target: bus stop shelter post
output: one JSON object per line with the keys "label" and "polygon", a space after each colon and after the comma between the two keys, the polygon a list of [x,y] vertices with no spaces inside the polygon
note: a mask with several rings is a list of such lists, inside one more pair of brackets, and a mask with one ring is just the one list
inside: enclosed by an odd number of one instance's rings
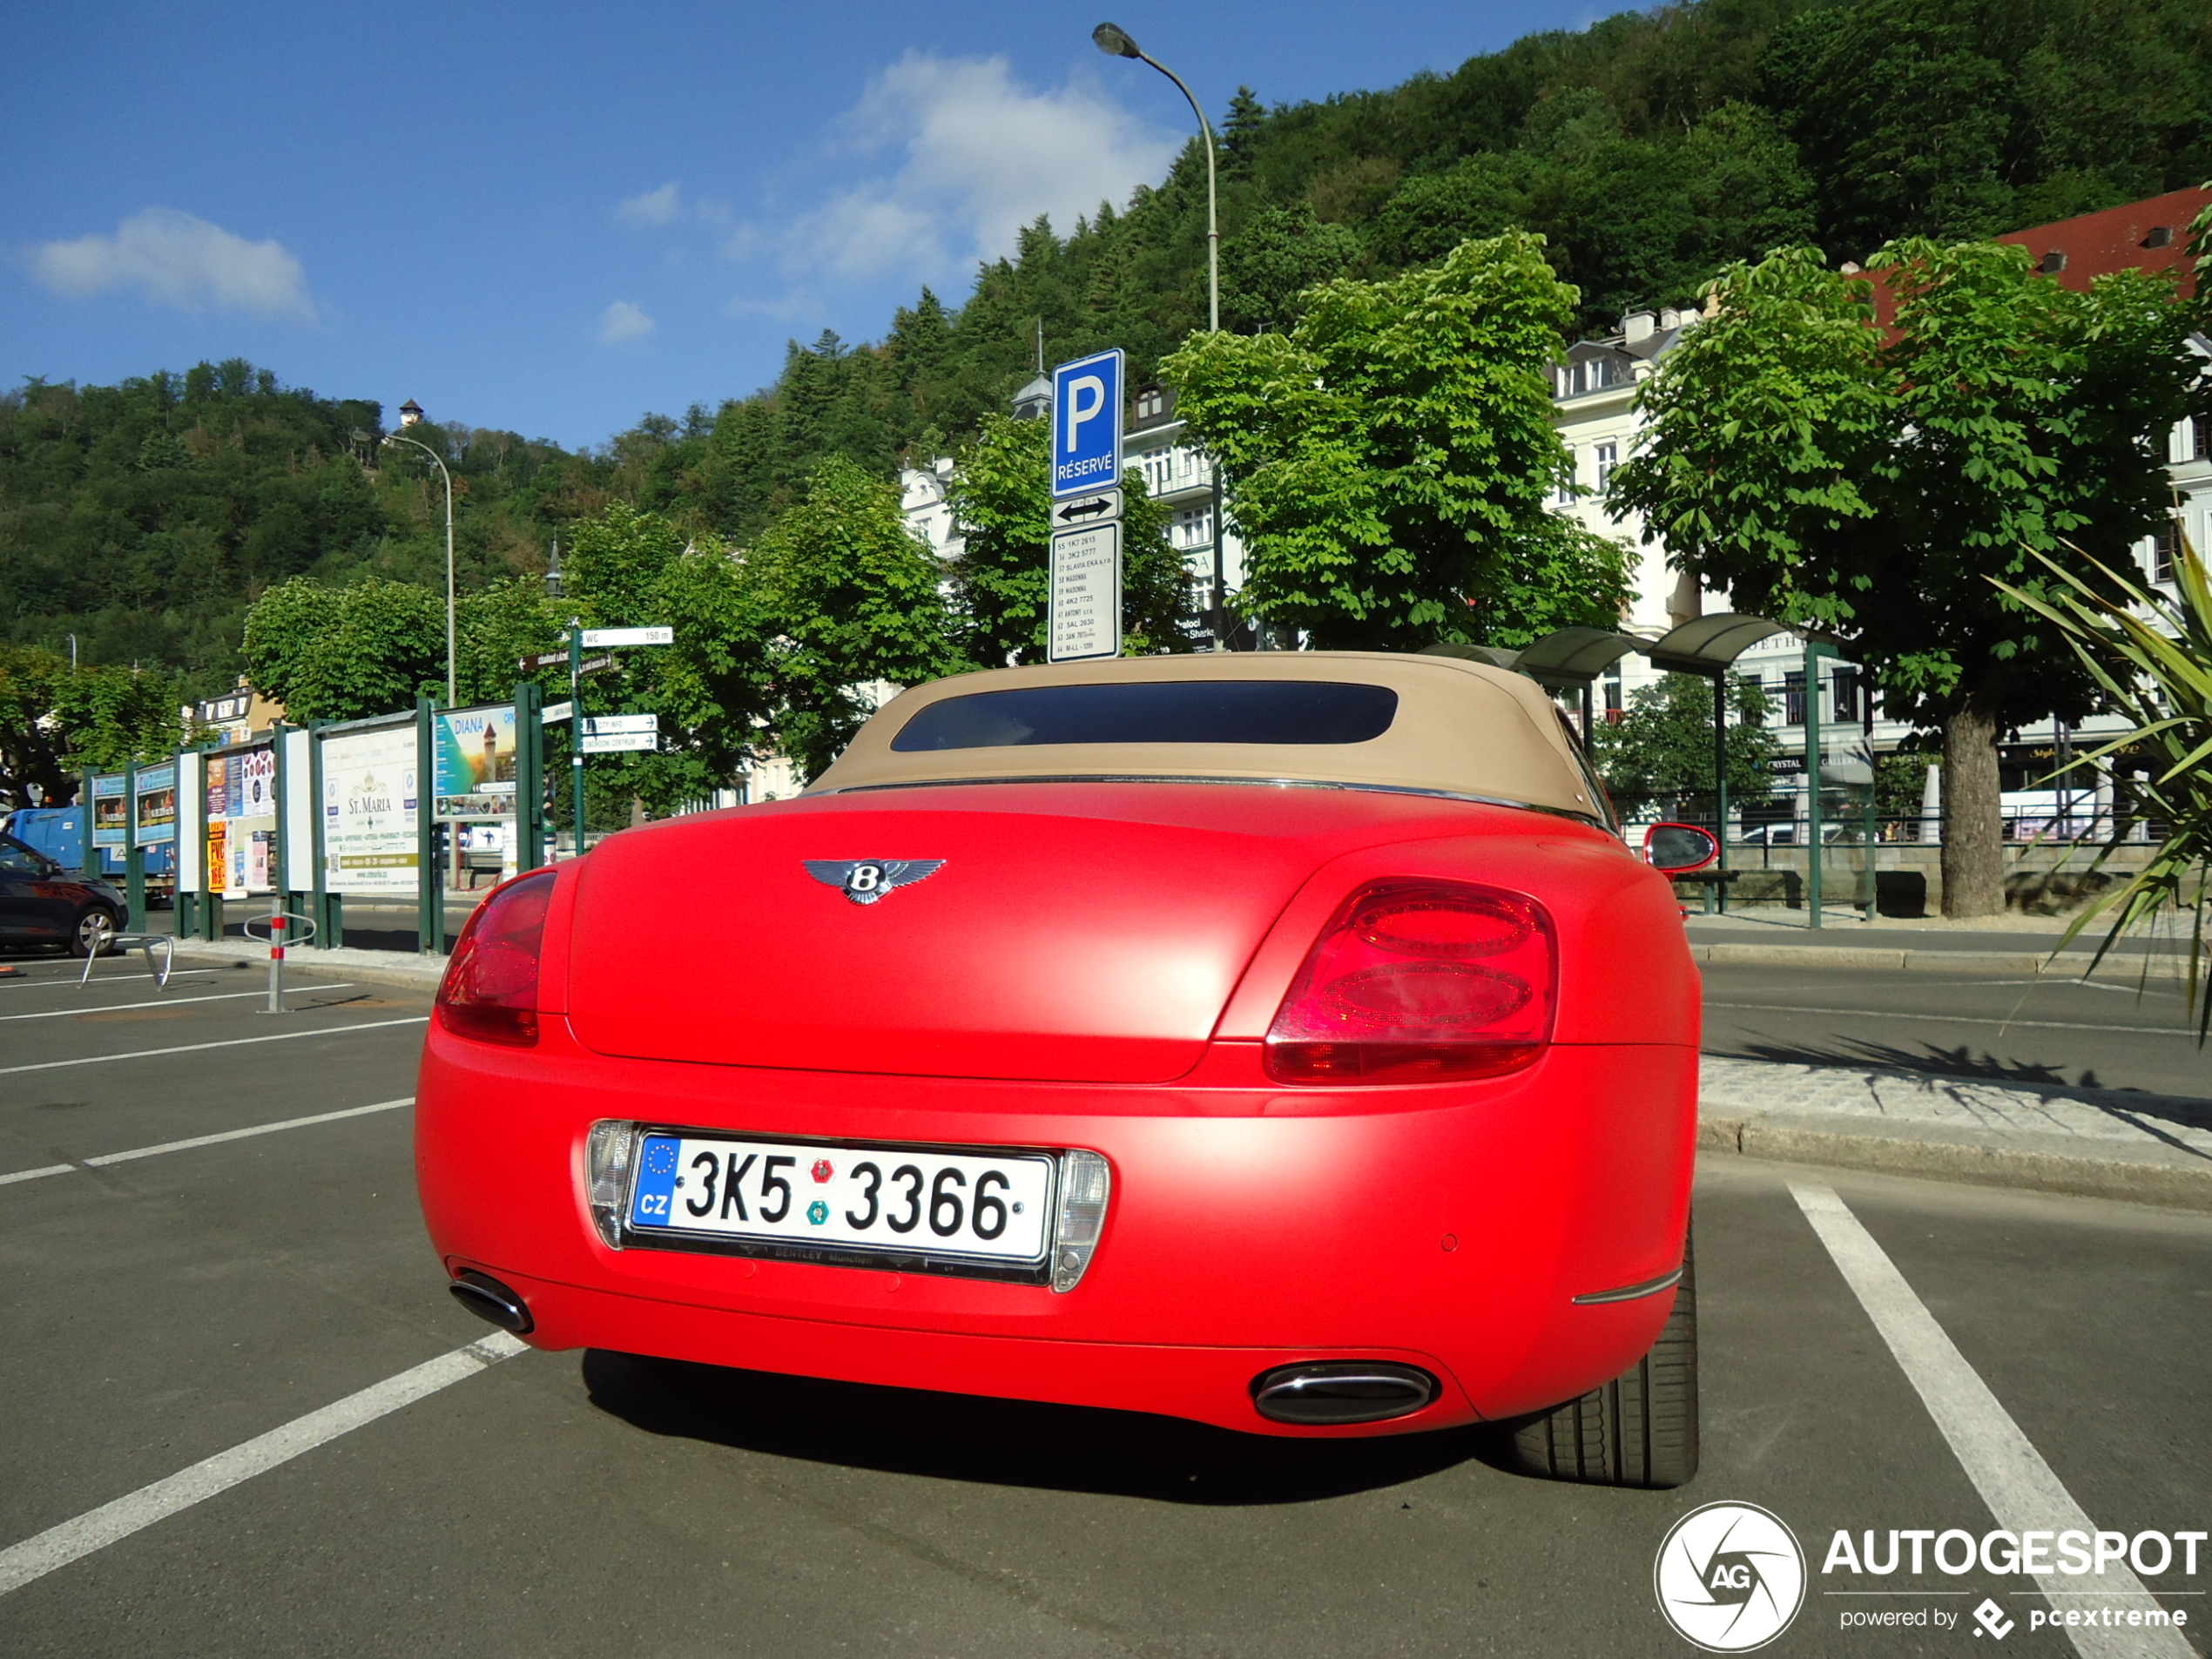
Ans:
{"label": "bus stop shelter post", "polygon": [[1824,877],[1822,804],[1820,792],[1821,745],[1819,664],[1821,658],[1837,657],[1836,647],[1809,637],[1804,648],[1805,716],[1804,719],[1806,786],[1808,791],[1808,876],[1807,880],[1808,926],[1815,930],[1823,927],[1822,886]]}
{"label": "bus stop shelter post", "polygon": [[[1724,873],[1730,867],[1727,836],[1730,807],[1726,744],[1729,670],[1724,665],[1714,674],[1715,725],[1716,835],[1718,845],[1716,872]],[[1725,915],[1729,884],[1722,880],[1712,884],[1712,903],[1708,907]]]}

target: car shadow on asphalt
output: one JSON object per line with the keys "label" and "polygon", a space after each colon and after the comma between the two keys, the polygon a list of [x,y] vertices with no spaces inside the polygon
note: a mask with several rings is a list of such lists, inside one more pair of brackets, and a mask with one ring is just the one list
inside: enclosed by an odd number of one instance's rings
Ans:
{"label": "car shadow on asphalt", "polygon": [[1312,1440],[1239,1433],[1170,1417],[798,1378],[592,1350],[583,1358],[583,1379],[597,1407],[646,1433],[828,1465],[960,1481],[1143,1498],[1179,1504],[1232,1506],[1295,1503],[1387,1488],[1472,1461],[1509,1469],[1507,1431],[1487,1426],[1354,1440]]}

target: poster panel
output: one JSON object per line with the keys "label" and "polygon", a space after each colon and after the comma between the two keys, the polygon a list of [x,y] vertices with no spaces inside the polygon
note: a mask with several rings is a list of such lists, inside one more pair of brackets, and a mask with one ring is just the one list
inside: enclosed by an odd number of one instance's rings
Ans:
{"label": "poster panel", "polygon": [[135,825],[134,833],[137,845],[143,846],[172,842],[176,839],[178,811],[177,772],[174,762],[140,770],[136,776]]}
{"label": "poster panel", "polygon": [[96,776],[92,780],[92,837],[95,846],[122,848],[126,844],[126,800],[125,775]]}
{"label": "poster panel", "polygon": [[332,736],[323,739],[326,888],[343,894],[386,895],[412,901],[418,896],[418,766],[416,728],[412,722],[378,730]]}
{"label": "poster panel", "polygon": [[510,704],[439,712],[435,719],[436,745],[434,771],[435,818],[438,821],[509,817],[516,813],[516,733],[515,708]]}
{"label": "poster panel", "polygon": [[[206,787],[208,889],[228,900],[272,892],[279,861],[272,855],[276,833],[275,759],[272,745],[266,741],[254,746],[206,756]],[[263,838],[258,856],[255,850],[257,835]]]}

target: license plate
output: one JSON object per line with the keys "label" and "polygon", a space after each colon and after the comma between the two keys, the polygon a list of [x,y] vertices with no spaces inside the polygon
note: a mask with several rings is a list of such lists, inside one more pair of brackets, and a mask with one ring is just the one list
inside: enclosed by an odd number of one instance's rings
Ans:
{"label": "license plate", "polygon": [[648,1131],[640,1140],[626,1219],[637,1235],[691,1235],[840,1256],[858,1252],[907,1257],[957,1257],[1006,1264],[1042,1264],[1047,1251],[1055,1163],[1043,1154],[998,1156],[860,1144],[774,1142]]}

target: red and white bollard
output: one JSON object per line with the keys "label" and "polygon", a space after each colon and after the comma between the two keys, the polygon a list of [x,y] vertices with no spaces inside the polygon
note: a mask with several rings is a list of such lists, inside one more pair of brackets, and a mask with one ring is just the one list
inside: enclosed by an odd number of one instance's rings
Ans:
{"label": "red and white bollard", "polygon": [[278,1014],[284,1011],[282,1005],[285,944],[287,917],[281,911],[276,911],[269,918],[270,937],[268,1014]]}

